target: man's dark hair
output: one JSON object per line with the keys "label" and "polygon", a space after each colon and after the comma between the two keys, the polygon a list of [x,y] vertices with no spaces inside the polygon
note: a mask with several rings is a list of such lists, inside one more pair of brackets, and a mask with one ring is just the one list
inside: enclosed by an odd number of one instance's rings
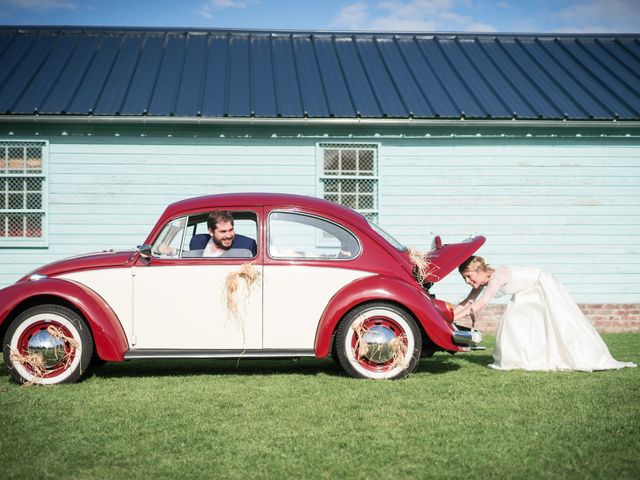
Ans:
{"label": "man's dark hair", "polygon": [[223,211],[217,210],[210,213],[207,220],[207,224],[209,229],[215,231],[217,224],[220,223],[230,222],[233,227],[234,221],[230,211]]}

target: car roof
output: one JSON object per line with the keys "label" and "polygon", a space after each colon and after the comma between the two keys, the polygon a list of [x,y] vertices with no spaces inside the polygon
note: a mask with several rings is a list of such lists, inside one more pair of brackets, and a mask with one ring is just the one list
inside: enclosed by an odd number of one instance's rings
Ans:
{"label": "car roof", "polygon": [[162,217],[166,219],[182,214],[214,208],[218,209],[246,207],[248,208],[264,206],[288,208],[299,208],[303,210],[311,210],[325,213],[356,224],[367,221],[362,215],[348,208],[324,199],[302,195],[273,193],[227,193],[196,197],[183,200],[168,205]]}

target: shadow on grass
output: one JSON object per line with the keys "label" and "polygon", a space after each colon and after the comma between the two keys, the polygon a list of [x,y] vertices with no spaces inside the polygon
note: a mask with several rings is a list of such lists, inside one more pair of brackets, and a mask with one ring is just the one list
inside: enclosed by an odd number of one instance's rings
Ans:
{"label": "shadow on grass", "polygon": [[335,376],[345,376],[342,370],[332,359],[322,359],[305,358],[298,360],[287,359],[279,360],[223,360],[201,359],[178,360],[172,359],[137,360],[120,363],[108,363],[102,366],[93,368],[90,375],[99,378],[151,377],[162,376],[170,377],[179,376],[218,375],[251,376],[260,375],[264,376],[275,375],[314,375],[323,374]]}
{"label": "shadow on grass", "polygon": [[[321,359],[309,358],[302,358],[296,361],[291,359],[269,360],[231,359],[227,360],[203,359],[186,359],[182,360],[170,359],[135,360],[119,363],[107,363],[101,366],[92,368],[89,377],[106,378],[131,378],[163,376],[167,377],[208,375],[215,376],[219,375],[250,376],[291,375],[305,375],[309,376],[322,374],[330,376],[349,378],[338,364],[330,358]],[[422,358],[415,372],[433,374],[444,374],[454,372],[462,368],[459,362],[452,362],[452,356],[446,355],[436,355],[431,358]],[[466,357],[465,360],[482,365],[490,364],[491,356],[483,356]]]}

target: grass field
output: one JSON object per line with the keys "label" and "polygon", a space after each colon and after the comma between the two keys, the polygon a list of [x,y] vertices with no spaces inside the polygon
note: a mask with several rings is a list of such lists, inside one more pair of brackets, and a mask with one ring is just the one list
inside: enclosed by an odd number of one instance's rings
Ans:
{"label": "grass field", "polygon": [[[640,472],[640,368],[594,373],[568,372],[547,373],[499,372],[487,369],[493,340],[488,339],[488,350],[453,356],[441,353],[422,361],[414,375],[403,381],[364,381],[347,378],[331,360],[269,361],[144,361],[105,365],[80,384],[55,387],[19,387],[5,373],[0,379],[0,478],[146,479],[151,478],[306,478],[347,479],[436,478],[577,478],[638,479]],[[611,334],[603,336],[617,360],[640,362],[640,334]]]}

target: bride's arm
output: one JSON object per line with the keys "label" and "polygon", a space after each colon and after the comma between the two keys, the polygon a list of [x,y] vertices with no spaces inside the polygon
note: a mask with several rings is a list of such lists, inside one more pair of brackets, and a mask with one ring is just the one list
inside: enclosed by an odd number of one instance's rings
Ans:
{"label": "bride's arm", "polygon": [[489,303],[496,295],[500,289],[509,279],[509,272],[506,268],[502,267],[495,271],[492,275],[488,283],[480,295],[476,294],[473,298],[477,298],[477,300],[470,299],[471,295],[476,291],[480,292],[480,289],[473,290],[467,298],[459,305],[454,310],[454,321],[458,320],[470,314],[472,309],[475,314],[476,314],[486,307]]}
{"label": "bride's arm", "polygon": [[471,307],[474,303],[475,300],[481,292],[481,288],[472,289],[468,296],[454,308],[454,320],[457,320],[466,316],[469,315]]}

